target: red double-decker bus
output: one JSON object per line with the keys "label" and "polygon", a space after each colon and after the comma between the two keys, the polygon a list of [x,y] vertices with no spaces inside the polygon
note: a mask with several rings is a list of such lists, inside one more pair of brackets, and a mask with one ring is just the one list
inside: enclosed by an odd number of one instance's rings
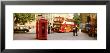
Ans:
{"label": "red double-decker bus", "polygon": [[73,27],[75,26],[74,22],[72,22],[64,21],[61,25],[60,30],[59,28],[59,32],[69,32],[73,31]]}
{"label": "red double-decker bus", "polygon": [[[73,28],[75,24],[74,23],[73,19],[66,19],[65,21],[64,17],[55,17],[54,22],[53,28],[54,26],[53,31],[56,32],[69,32],[73,31]],[[70,20],[71,20],[71,21],[70,22]]]}

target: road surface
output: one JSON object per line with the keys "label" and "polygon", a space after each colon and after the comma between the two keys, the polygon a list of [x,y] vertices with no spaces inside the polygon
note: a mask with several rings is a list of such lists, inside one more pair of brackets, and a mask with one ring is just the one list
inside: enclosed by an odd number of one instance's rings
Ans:
{"label": "road surface", "polygon": [[[85,33],[79,31],[78,34],[78,36],[73,36],[73,33],[72,32],[66,33],[54,33],[48,34],[48,38],[47,36],[48,40],[97,40],[97,38],[95,37],[90,37]],[[14,40],[38,40],[34,37],[36,37],[36,34],[34,33],[15,33],[13,37]]]}

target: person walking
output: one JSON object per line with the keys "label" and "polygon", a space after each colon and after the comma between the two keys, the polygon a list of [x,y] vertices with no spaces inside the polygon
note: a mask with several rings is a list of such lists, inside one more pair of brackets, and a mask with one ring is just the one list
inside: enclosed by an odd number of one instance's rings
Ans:
{"label": "person walking", "polygon": [[78,30],[78,28],[76,24],[75,31],[75,36],[78,36],[77,32]]}
{"label": "person walking", "polygon": [[50,22],[50,33],[52,33],[52,24]]}
{"label": "person walking", "polygon": [[73,36],[75,36],[75,27],[73,27]]}
{"label": "person walking", "polygon": [[77,31],[78,33],[78,26],[76,24],[75,29],[74,33],[75,31],[75,36],[78,36]]}
{"label": "person walking", "polygon": [[50,25],[48,23],[48,34],[50,34]]}

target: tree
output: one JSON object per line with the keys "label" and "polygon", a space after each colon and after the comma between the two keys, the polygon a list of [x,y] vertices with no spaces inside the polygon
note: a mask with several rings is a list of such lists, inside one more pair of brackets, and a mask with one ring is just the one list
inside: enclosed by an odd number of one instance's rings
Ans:
{"label": "tree", "polygon": [[35,20],[35,14],[31,13],[14,13],[13,17],[14,15],[14,24],[19,24],[23,25],[28,22],[33,22],[31,21]]}
{"label": "tree", "polygon": [[79,15],[75,14],[73,18],[74,19],[76,24],[80,24],[81,18]]}

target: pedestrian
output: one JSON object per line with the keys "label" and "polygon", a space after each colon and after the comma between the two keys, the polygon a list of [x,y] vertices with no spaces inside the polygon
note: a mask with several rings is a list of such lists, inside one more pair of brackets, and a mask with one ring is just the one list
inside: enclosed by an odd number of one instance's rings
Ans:
{"label": "pedestrian", "polygon": [[50,33],[52,33],[52,24],[50,22]]}
{"label": "pedestrian", "polygon": [[50,34],[50,25],[48,23],[48,34]]}
{"label": "pedestrian", "polygon": [[78,36],[77,32],[78,30],[78,28],[76,24],[75,31],[75,35]]}
{"label": "pedestrian", "polygon": [[77,32],[78,30],[77,24],[73,29],[73,36],[78,36]]}
{"label": "pedestrian", "polygon": [[75,36],[75,27],[73,27],[73,36]]}

